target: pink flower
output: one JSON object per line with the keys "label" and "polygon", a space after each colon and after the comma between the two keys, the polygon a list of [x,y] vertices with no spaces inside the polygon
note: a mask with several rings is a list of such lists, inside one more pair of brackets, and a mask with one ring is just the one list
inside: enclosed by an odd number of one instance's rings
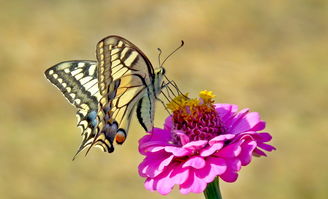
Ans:
{"label": "pink flower", "polygon": [[190,99],[183,96],[174,99],[168,106],[173,112],[173,115],[168,117],[165,122],[163,129],[155,128],[145,136],[139,140],[139,150],[142,155],[147,156],[139,166],[139,175],[146,178],[145,185],[146,189],[153,191],[157,191],[163,195],[167,194],[173,189],[174,185],[179,185],[180,192],[184,194],[191,192],[196,193],[200,193],[204,191],[208,183],[212,182],[217,176],[227,182],[233,182],[237,180],[239,170],[250,163],[253,155],[258,156],[266,156],[265,151],[271,151],[276,149],[272,146],[265,143],[271,140],[271,134],[264,132],[258,133],[265,128],[265,122],[261,120],[258,112],[250,112],[247,108],[238,112],[238,106],[230,104],[213,104],[213,93],[203,90],[200,94],[200,99]]}

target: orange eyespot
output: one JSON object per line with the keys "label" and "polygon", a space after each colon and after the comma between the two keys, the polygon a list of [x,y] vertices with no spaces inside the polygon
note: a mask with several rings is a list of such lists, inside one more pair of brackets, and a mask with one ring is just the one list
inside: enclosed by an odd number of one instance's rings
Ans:
{"label": "orange eyespot", "polygon": [[126,134],[124,130],[120,129],[119,129],[116,134],[116,138],[115,136],[116,142],[118,144],[123,144],[126,139]]}

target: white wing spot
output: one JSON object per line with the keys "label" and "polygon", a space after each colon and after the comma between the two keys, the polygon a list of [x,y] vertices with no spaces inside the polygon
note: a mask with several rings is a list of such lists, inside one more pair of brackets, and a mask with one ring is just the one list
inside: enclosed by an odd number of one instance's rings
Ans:
{"label": "white wing spot", "polygon": [[114,60],[112,63],[112,67],[114,67],[120,64],[122,62],[119,60]]}
{"label": "white wing spot", "polygon": [[65,88],[67,85],[65,82],[61,84],[63,85],[62,86]]}
{"label": "white wing spot", "polygon": [[63,83],[63,79],[59,78],[57,80],[61,85]]}
{"label": "white wing spot", "polygon": [[58,74],[53,74],[53,76],[56,80],[58,78]]}
{"label": "white wing spot", "polygon": [[85,65],[85,63],[81,62],[79,63],[78,64],[78,68],[83,68]]}
{"label": "white wing spot", "polygon": [[79,99],[77,99],[73,101],[77,104],[77,105],[81,103],[81,100]]}
{"label": "white wing spot", "polygon": [[69,68],[68,68],[64,69],[65,74],[66,73],[69,73],[70,72]]}
{"label": "white wing spot", "polygon": [[124,46],[123,45],[123,42],[121,41],[119,41],[117,46],[120,47]]}
{"label": "white wing spot", "polygon": [[112,50],[111,51],[111,55],[113,55],[119,52],[121,50],[117,48]]}
{"label": "white wing spot", "polygon": [[51,75],[54,73],[53,69],[52,71],[51,69],[48,74]]}
{"label": "white wing spot", "polygon": [[95,65],[94,65],[90,67],[88,71],[89,73],[89,75],[93,75],[95,73],[96,67]]}
{"label": "white wing spot", "polygon": [[75,76],[76,80],[80,80],[83,76],[83,73],[80,73]]}
{"label": "white wing spot", "polygon": [[92,79],[92,77],[88,76],[85,77],[80,80],[80,82],[82,85],[87,83],[88,82]]}
{"label": "white wing spot", "polygon": [[71,93],[70,96],[74,99],[76,96],[74,93]]}
{"label": "white wing spot", "polygon": [[71,71],[71,75],[74,76],[82,71],[82,69],[76,69],[78,70]]}
{"label": "white wing spot", "polygon": [[71,90],[71,87],[67,87],[66,89],[68,93],[69,92],[70,94]]}
{"label": "white wing spot", "polygon": [[139,54],[135,51],[134,50],[131,54],[124,62],[126,66],[131,66],[131,65],[137,57],[138,55]]}
{"label": "white wing spot", "polygon": [[128,48],[124,48],[121,53],[121,54],[120,58],[123,59],[123,58],[128,51],[129,49]]}

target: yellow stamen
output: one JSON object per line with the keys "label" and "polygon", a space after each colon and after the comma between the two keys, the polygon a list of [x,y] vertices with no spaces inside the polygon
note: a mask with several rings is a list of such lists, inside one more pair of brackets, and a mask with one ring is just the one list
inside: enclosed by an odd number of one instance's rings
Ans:
{"label": "yellow stamen", "polygon": [[214,97],[215,97],[215,96],[212,91],[211,91],[204,90],[200,92],[199,95],[200,98],[203,99],[204,103],[212,102]]}

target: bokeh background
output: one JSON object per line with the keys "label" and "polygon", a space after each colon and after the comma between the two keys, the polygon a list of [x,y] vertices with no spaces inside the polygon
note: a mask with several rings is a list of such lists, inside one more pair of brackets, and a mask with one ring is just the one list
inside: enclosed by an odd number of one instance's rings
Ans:
{"label": "bokeh background", "polygon": [[[328,2],[323,0],[228,1],[198,1],[194,0],[178,1],[129,0],[119,1],[69,1],[14,0],[1,2],[0,13],[0,160],[0,198],[60,199],[65,198],[88,199],[165,198],[161,195],[144,190],[142,178],[138,176],[137,166],[143,158],[137,151],[137,140],[145,134],[134,118],[127,142],[122,146],[116,147],[115,153],[109,155],[95,149],[85,158],[82,154],[75,162],[71,159],[80,143],[80,130],[76,127],[75,108],[68,103],[56,88],[45,79],[43,72],[49,67],[64,60],[81,59],[95,59],[95,44],[106,35],[115,34],[125,37],[140,47],[157,67],[157,48],[161,47],[165,56],[179,45],[182,38],[186,45],[165,63],[169,77],[177,81],[182,90],[195,97],[202,88],[214,91],[218,102],[234,103],[243,108],[247,107],[259,112],[267,123],[267,129],[273,136],[272,144],[279,149],[265,158],[254,158],[252,163],[241,170],[238,181],[232,184],[221,182],[223,198],[264,198],[268,199],[311,198],[328,198],[327,128],[328,88]],[[156,115],[156,125],[161,126],[167,114],[159,103]],[[202,194],[181,195],[176,189],[167,197],[172,198],[203,198]]]}

